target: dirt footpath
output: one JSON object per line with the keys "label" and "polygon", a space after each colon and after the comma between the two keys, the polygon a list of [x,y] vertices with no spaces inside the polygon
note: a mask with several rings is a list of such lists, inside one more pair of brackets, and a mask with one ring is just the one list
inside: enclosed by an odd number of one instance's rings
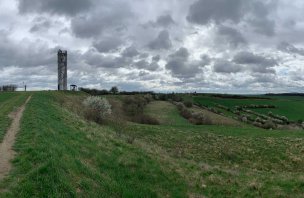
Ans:
{"label": "dirt footpath", "polygon": [[13,112],[9,115],[13,120],[10,127],[7,132],[4,138],[2,143],[0,145],[0,180],[1,180],[8,174],[11,169],[11,161],[14,157],[15,153],[13,149],[13,146],[15,142],[16,134],[18,133],[20,126],[20,121],[24,112],[26,104],[30,101],[31,97],[32,96],[30,96],[23,105],[14,112]]}

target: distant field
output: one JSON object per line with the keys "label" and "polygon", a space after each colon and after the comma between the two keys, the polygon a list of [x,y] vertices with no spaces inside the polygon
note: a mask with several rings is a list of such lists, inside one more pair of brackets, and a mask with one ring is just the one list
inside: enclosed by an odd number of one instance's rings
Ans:
{"label": "distant field", "polygon": [[264,98],[266,99],[238,99],[226,98],[222,98],[207,96],[196,96],[198,97],[194,97],[194,101],[201,104],[209,106],[214,106],[217,104],[223,105],[232,108],[236,106],[240,106],[253,104],[258,105],[274,105],[277,107],[274,109],[254,109],[254,111],[261,113],[267,114],[270,111],[275,114],[285,116],[291,120],[295,121],[300,120],[304,120],[304,97],[284,96],[268,96]]}
{"label": "distant field", "polygon": [[[288,131],[266,130],[239,123],[228,118],[223,122],[208,126],[199,126],[193,125],[179,115],[178,111],[174,105],[168,102],[160,101],[154,101],[146,106],[144,113],[159,119],[161,125],[147,125],[128,122],[127,126],[117,133],[116,128],[111,125],[100,125],[86,121],[76,112],[81,111],[80,103],[87,96],[82,93],[56,92],[35,92],[27,106],[15,147],[17,154],[13,164],[14,168],[8,178],[0,183],[0,197],[177,197],[291,197],[304,197],[304,131]],[[195,101],[210,105],[219,104],[229,106],[240,105],[240,100],[235,100],[206,97],[195,97]],[[259,102],[260,100],[241,101],[243,104]],[[221,121],[222,116],[210,114],[216,120]],[[112,97],[108,96],[109,100],[114,100],[118,103],[119,96]],[[280,97],[276,104],[289,102]],[[293,98],[291,104],[295,105],[301,102]],[[262,105],[273,100],[261,100]],[[123,113],[117,110],[117,114]]]}

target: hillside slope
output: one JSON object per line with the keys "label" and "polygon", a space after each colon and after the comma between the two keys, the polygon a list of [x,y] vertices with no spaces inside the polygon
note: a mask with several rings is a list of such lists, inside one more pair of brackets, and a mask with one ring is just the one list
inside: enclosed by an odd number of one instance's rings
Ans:
{"label": "hillside slope", "polygon": [[77,115],[79,103],[86,96],[82,94],[50,92],[37,92],[33,96],[25,111],[20,132],[15,147],[17,155],[13,163],[14,167],[9,177],[0,183],[0,196],[9,197],[204,197],[287,197],[291,194],[295,197],[304,197],[304,161],[302,157],[304,149],[304,135],[303,131],[293,132],[263,130],[248,126],[198,126],[192,125],[178,115],[178,111],[172,105],[165,102],[152,103],[146,107],[146,112],[159,117],[163,121],[162,125],[147,125],[131,123],[119,133],[110,125],[100,125],[85,121],[81,116]]}

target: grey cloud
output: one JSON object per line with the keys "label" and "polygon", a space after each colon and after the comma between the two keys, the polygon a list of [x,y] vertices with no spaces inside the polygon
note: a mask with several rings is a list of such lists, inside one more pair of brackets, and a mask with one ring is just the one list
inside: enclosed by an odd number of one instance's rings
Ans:
{"label": "grey cloud", "polygon": [[286,42],[281,42],[278,46],[277,48],[281,51],[291,54],[297,54],[303,56],[304,56],[304,49],[302,48],[298,48],[291,44]]}
{"label": "grey cloud", "polygon": [[262,65],[270,66],[274,66],[278,64],[276,60],[271,58],[267,58],[263,56],[254,54],[250,52],[240,52],[236,54],[233,60],[234,60],[235,63],[242,64],[247,64],[251,65],[255,64]]}
{"label": "grey cloud", "polygon": [[201,58],[201,64],[205,66],[205,65],[209,65],[211,62],[211,58],[206,54],[202,54],[200,58]]}
{"label": "grey cloud", "polygon": [[43,17],[41,17],[33,21],[34,24],[30,29],[29,31],[32,33],[41,31],[48,30],[51,26],[51,21],[50,21]]}
{"label": "grey cloud", "polygon": [[108,56],[103,55],[96,53],[91,53],[87,52],[84,56],[85,62],[90,65],[96,67],[108,68],[111,69],[125,67],[129,65],[130,63],[130,61],[122,57]]}
{"label": "grey cloud", "polygon": [[160,67],[160,65],[156,62],[151,62],[148,68],[146,68],[150,71],[155,71],[159,69]]}
{"label": "grey cloud", "polygon": [[253,75],[254,79],[255,82],[260,83],[275,83],[277,79],[275,74],[260,74],[256,75]]}
{"label": "grey cloud", "polygon": [[71,28],[76,37],[84,38],[100,37],[103,33],[107,33],[111,35],[118,35],[122,32],[126,31],[127,28],[133,17],[134,16],[129,7],[127,3],[116,4],[114,3],[107,6],[98,7],[94,10],[90,12],[85,15],[81,15],[73,18],[71,21]]}
{"label": "grey cloud", "polygon": [[167,14],[168,15],[162,15],[158,16],[156,20],[154,21],[150,21],[142,25],[142,27],[147,28],[151,28],[149,27],[156,28],[169,28],[174,25],[176,25],[176,23],[173,19],[171,15]]}
{"label": "grey cloud", "polygon": [[156,39],[149,43],[149,45],[148,45],[150,49],[156,50],[165,49],[170,49],[172,46],[172,44],[169,33],[167,30],[162,30],[164,31],[161,31]]}
{"label": "grey cloud", "polygon": [[234,57],[233,61],[238,64],[247,65],[249,69],[250,70],[254,72],[261,73],[275,73],[275,70],[271,68],[279,64],[278,63],[277,60],[273,59],[274,58],[269,58],[259,55],[254,54],[250,52],[238,52]]}
{"label": "grey cloud", "polygon": [[150,63],[145,60],[141,60],[136,62],[133,64],[137,67],[135,68],[142,69],[152,71],[156,71],[159,67],[160,66],[156,63],[158,62],[152,62]]}
{"label": "grey cloud", "polygon": [[224,0],[199,0],[190,6],[190,7],[187,19],[190,22],[198,24],[205,25],[211,22],[219,23],[228,20],[239,23],[241,17],[244,15],[243,8],[243,1],[241,0],[228,0],[230,1]]}
{"label": "grey cloud", "polygon": [[254,19],[249,21],[251,24],[255,32],[264,35],[269,36],[273,36],[275,33],[275,22],[267,19],[262,18],[260,19]]}
{"label": "grey cloud", "polygon": [[97,42],[96,41],[93,45],[99,52],[104,53],[111,52],[117,50],[123,43],[123,42],[120,38],[114,37],[106,37],[101,40]]}
{"label": "grey cloud", "polygon": [[222,25],[220,25],[217,30],[218,31],[218,35],[224,39],[229,45],[231,47],[237,47],[241,45],[247,44],[247,42],[246,40],[241,33],[237,30],[231,27],[226,26]]}
{"label": "grey cloud", "polygon": [[[241,22],[243,22],[250,26],[256,33],[262,34],[268,36],[273,36],[275,33],[275,21],[269,18],[270,10],[274,5],[268,1],[252,0],[248,1],[238,0],[198,0],[191,5],[188,13],[187,20],[192,23],[202,25],[206,25],[212,23],[218,24],[222,24],[226,22],[232,22],[238,24]],[[237,34],[236,37],[239,37]],[[235,39],[241,39],[237,38]]]}
{"label": "grey cloud", "polygon": [[166,27],[168,27],[175,24],[174,20],[172,19],[171,15],[161,15],[163,16],[159,16],[157,19],[155,24],[159,26]]}
{"label": "grey cloud", "polygon": [[[94,67],[98,67],[110,69],[120,68],[127,67],[132,63],[132,59],[131,59],[127,57],[110,55],[106,54],[102,54],[97,51],[93,48],[84,53],[84,54],[79,55],[84,62],[89,65]],[[89,70],[89,68],[86,69]]]}
{"label": "grey cloud", "polygon": [[140,69],[144,69],[148,67],[149,63],[148,62],[144,60],[140,60],[140,61],[134,63],[136,67]]}
{"label": "grey cloud", "polygon": [[274,21],[269,19],[269,13],[270,15],[269,8],[275,6],[273,3],[268,3],[267,5],[267,1],[262,2],[260,1],[253,1],[250,6],[252,11],[251,14],[252,15],[250,19],[248,19],[249,24],[252,26],[254,31],[260,34],[268,36],[273,36],[275,33],[275,23]]}
{"label": "grey cloud", "polygon": [[303,73],[304,74],[303,70],[299,70],[297,71],[290,71],[289,74],[291,80],[299,82],[300,81],[304,81],[304,77]]}
{"label": "grey cloud", "polygon": [[152,59],[153,62],[159,62],[161,58],[160,55],[155,55],[157,56],[153,56]]}
{"label": "grey cloud", "polygon": [[8,38],[7,35],[0,33],[0,67],[10,66],[25,67],[42,66],[46,66],[50,65],[55,62],[56,58],[56,49],[50,48],[43,43],[39,41],[35,42],[31,42],[17,43]]}
{"label": "grey cloud", "polygon": [[189,78],[194,77],[198,74],[202,72],[202,67],[204,67],[206,63],[201,60],[199,61],[190,61],[189,59],[190,55],[187,49],[185,48],[181,48],[174,53],[170,55],[169,54],[168,60],[166,65],[166,69],[172,72],[173,76],[175,76],[179,78]]}
{"label": "grey cloud", "polygon": [[122,52],[122,56],[131,58],[139,55],[140,54],[134,46],[131,46],[127,48]]}
{"label": "grey cloud", "polygon": [[219,73],[236,73],[244,71],[244,68],[241,66],[237,64],[235,64],[232,62],[226,60],[220,59],[218,60],[216,60],[213,67],[213,71]]}
{"label": "grey cloud", "polygon": [[144,52],[145,53],[140,53],[139,58],[145,59],[149,57],[149,54]]}
{"label": "grey cloud", "polygon": [[19,5],[18,6],[20,12],[23,13],[31,13],[35,12],[39,13],[43,12],[52,14],[67,15],[73,16],[79,13],[89,10],[89,9],[93,4],[92,0],[63,0],[65,1],[59,0],[18,0]]}

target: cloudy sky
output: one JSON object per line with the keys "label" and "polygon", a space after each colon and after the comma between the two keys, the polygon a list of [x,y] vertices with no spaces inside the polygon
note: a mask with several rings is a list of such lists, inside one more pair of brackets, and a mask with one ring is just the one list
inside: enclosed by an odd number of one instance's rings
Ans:
{"label": "cloudy sky", "polygon": [[68,83],[91,88],[107,89],[116,85],[122,90],[150,90],[163,92],[174,91],[183,91],[239,93],[294,92],[303,92],[304,74],[304,14],[304,0],[164,0],[26,0],[0,0],[0,85],[13,83],[22,86],[24,81],[30,90],[57,89],[57,49],[68,50]]}

